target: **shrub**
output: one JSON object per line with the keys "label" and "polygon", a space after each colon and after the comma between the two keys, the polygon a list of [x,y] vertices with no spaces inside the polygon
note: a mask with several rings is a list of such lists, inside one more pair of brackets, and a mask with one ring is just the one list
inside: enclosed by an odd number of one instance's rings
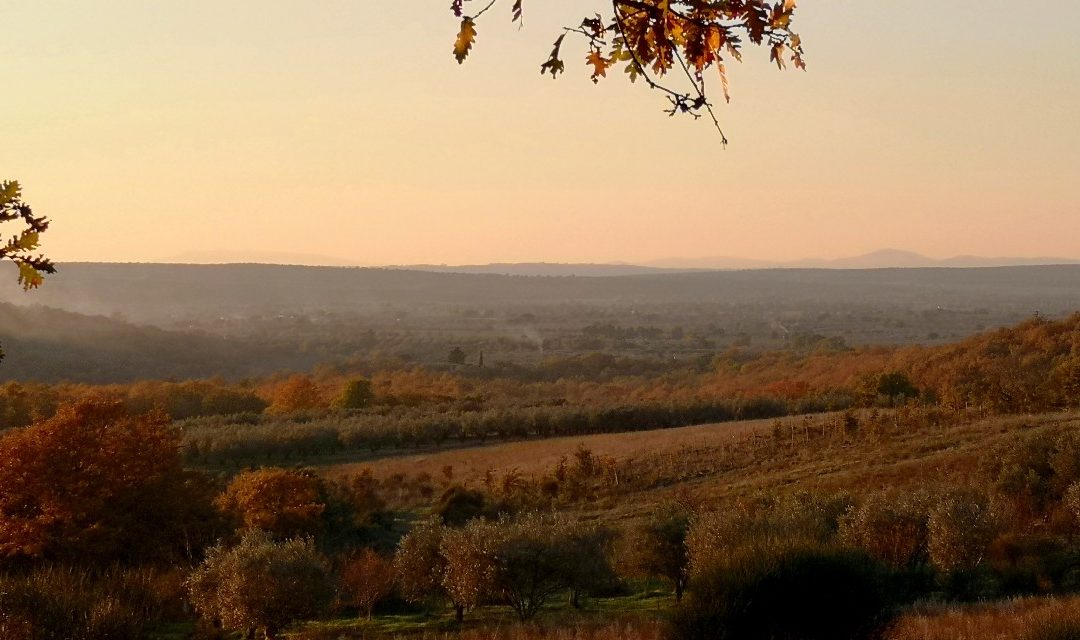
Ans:
{"label": "shrub", "polygon": [[486,515],[490,515],[490,509],[484,494],[480,491],[467,489],[460,486],[453,486],[444,492],[435,508],[435,512],[445,526],[458,527],[462,526],[472,519]]}
{"label": "shrub", "polygon": [[929,505],[929,497],[925,494],[903,494],[892,492],[871,495],[849,510],[840,520],[838,535],[842,544],[851,548],[860,550],[896,568],[908,567],[927,558],[927,525]]}
{"label": "shrub", "polygon": [[778,556],[766,557],[747,556],[735,561],[711,567],[694,575],[687,600],[673,619],[673,637],[679,640],[837,640],[856,640],[875,637],[893,615],[895,603],[890,595],[889,574],[877,561],[864,554],[846,551],[812,550],[790,550]]}
{"label": "shrub", "polygon": [[262,629],[267,638],[274,638],[279,631],[294,621],[316,617],[326,609],[333,596],[333,581],[325,559],[317,553],[311,539],[276,542],[264,532],[249,531],[236,547],[217,546],[208,551],[206,559],[189,577],[188,588],[192,604],[201,615],[220,622],[225,628],[245,632]]}
{"label": "shrub", "polygon": [[999,531],[999,515],[988,497],[974,490],[952,492],[941,497],[930,509],[927,528],[929,557],[935,568],[944,573],[973,570],[981,564],[991,543]]}
{"label": "shrub", "polygon": [[740,503],[723,511],[704,512],[695,516],[687,536],[687,549],[691,575],[719,564],[738,561],[749,555],[764,557],[783,553],[794,548],[810,548],[830,544],[835,536],[840,518],[850,507],[851,499],[843,494],[821,496],[809,493],[801,493],[779,498],[766,497]]}

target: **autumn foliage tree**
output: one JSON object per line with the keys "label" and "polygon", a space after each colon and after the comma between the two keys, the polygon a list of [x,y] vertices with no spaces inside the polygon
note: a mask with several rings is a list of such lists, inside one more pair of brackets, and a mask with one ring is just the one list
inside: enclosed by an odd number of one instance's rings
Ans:
{"label": "autumn foliage tree", "polygon": [[[725,100],[730,100],[727,64],[730,60],[741,61],[746,43],[767,48],[772,62],[782,69],[790,62],[797,68],[805,69],[801,37],[791,29],[797,0],[612,0],[609,13],[586,16],[577,26],[567,27],[555,41],[548,58],[540,67],[541,73],[555,77],[564,72],[563,45],[567,35],[581,37],[585,44],[584,64],[595,83],[612,69],[621,69],[631,82],[641,78],[648,86],[665,94],[670,103],[669,114],[687,113],[697,118],[706,112],[719,130],[719,124],[708,96],[706,73],[710,71],[717,74]],[[452,52],[460,64],[468,57],[477,39],[477,20],[498,4],[498,0],[452,0],[451,9],[461,22]],[[511,0],[511,19],[521,24],[524,12],[523,0]],[[678,85],[669,82],[669,74],[683,79]]]}
{"label": "autumn foliage tree", "polygon": [[341,571],[340,580],[348,601],[370,619],[374,607],[392,593],[395,582],[395,575],[392,561],[383,557],[369,547],[347,559]]}
{"label": "autumn foliage tree", "polygon": [[86,401],[63,408],[52,418],[21,429],[11,430],[0,436],[0,561],[60,560],[103,564],[147,559],[182,550],[194,539],[203,536],[214,518],[207,478],[183,469],[178,436],[170,429],[168,418],[157,413],[130,417],[119,402]]}
{"label": "autumn foliage tree", "polygon": [[309,376],[297,374],[290,377],[273,389],[272,402],[267,411],[273,414],[285,414],[325,408],[325,404],[321,397],[321,391],[319,387]]}
{"label": "autumn foliage tree", "polygon": [[260,530],[280,538],[285,538],[315,534],[320,527],[322,515],[326,508],[319,479],[307,473],[277,468],[264,468],[256,470],[243,472],[235,477],[216,502],[221,510],[235,517],[243,527]]}

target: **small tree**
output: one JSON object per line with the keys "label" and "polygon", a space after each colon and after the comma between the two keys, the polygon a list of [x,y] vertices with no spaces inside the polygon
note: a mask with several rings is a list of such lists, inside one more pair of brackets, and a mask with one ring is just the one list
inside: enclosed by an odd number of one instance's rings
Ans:
{"label": "small tree", "polygon": [[344,409],[354,410],[367,408],[371,405],[375,397],[372,384],[369,380],[362,378],[357,378],[347,382],[340,394],[335,400],[335,406]]}
{"label": "small tree", "polygon": [[321,391],[318,386],[309,376],[298,374],[290,377],[274,389],[272,403],[267,409],[268,413],[280,415],[313,410],[325,407],[321,395]]}
{"label": "small tree", "polygon": [[349,601],[370,619],[375,606],[392,592],[395,582],[395,576],[392,562],[384,558],[373,550],[369,548],[348,559],[341,571],[341,580],[342,586]]}
{"label": "small tree", "polygon": [[633,532],[625,544],[629,552],[629,562],[633,568],[647,575],[659,577],[669,582],[674,590],[677,603],[681,600],[689,578],[686,539],[690,527],[691,517],[688,512],[674,505],[657,511],[649,520]]}
{"label": "small tree", "polygon": [[457,621],[462,621],[464,612],[477,606],[494,593],[497,566],[497,553],[501,550],[507,534],[505,527],[482,519],[475,519],[468,522],[462,529],[446,529],[441,541],[440,554],[446,563],[442,578],[442,586],[454,606]]}
{"label": "small tree", "polygon": [[395,555],[393,564],[399,590],[405,599],[414,603],[428,603],[444,594],[442,587],[442,578],[446,565],[445,561],[440,552],[441,541],[446,530],[436,517],[420,523],[400,540]]}
{"label": "small tree", "polygon": [[467,357],[464,351],[460,347],[456,347],[450,351],[447,357],[447,361],[452,364],[463,365],[466,363]]}
{"label": "small tree", "polygon": [[609,527],[579,522],[572,522],[565,525],[561,536],[566,550],[566,558],[567,584],[570,591],[570,604],[575,608],[580,608],[580,595],[594,592],[611,586],[618,580],[611,562],[611,549],[615,534]]}
{"label": "small tree", "polygon": [[987,549],[999,531],[999,516],[990,500],[984,495],[975,491],[958,491],[941,497],[930,510],[928,521],[928,547],[930,560],[937,569],[946,573],[972,570],[981,564]]}
{"label": "small tree", "polygon": [[282,542],[275,541],[264,532],[250,531],[236,547],[217,546],[210,549],[204,562],[193,572],[187,584],[192,603],[200,614],[218,622],[227,629],[251,634],[260,628],[267,639],[274,639],[280,631],[293,622],[318,616],[329,606],[333,596],[332,576],[325,560],[315,549],[311,539],[295,539]]}

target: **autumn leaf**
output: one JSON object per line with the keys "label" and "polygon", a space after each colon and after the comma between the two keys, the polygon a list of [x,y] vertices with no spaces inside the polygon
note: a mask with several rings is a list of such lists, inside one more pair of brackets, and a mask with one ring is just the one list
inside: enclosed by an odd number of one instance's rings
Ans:
{"label": "autumn leaf", "polygon": [[760,6],[753,4],[749,4],[746,9],[746,23],[751,41],[759,45],[763,40],[768,22],[766,11]]}
{"label": "autumn leaf", "polygon": [[729,81],[725,65],[722,61],[718,61],[717,66],[721,80],[722,90],[727,103],[731,102]]}
{"label": "autumn leaf", "polygon": [[565,64],[559,57],[562,44],[566,34],[562,34],[557,39],[549,56],[549,59],[542,64],[540,70],[542,75],[548,73],[554,78],[560,73],[564,72],[565,68]]}
{"label": "autumn leaf", "polygon": [[18,267],[19,271],[18,280],[25,290],[33,289],[39,286],[44,282],[43,277],[39,271],[32,266],[24,262],[19,262]]}
{"label": "autumn leaf", "polygon": [[471,17],[466,17],[462,19],[460,30],[454,45],[454,55],[459,64],[463,63],[467,57],[475,41],[476,35],[475,25]]}
{"label": "autumn leaf", "polygon": [[587,64],[592,65],[593,69],[591,79],[594,83],[598,83],[599,77],[606,77],[606,70],[610,64],[609,60],[603,56],[598,49],[593,49],[587,57]]}
{"label": "autumn leaf", "polygon": [[783,56],[785,48],[784,43],[777,43],[772,46],[771,50],[770,59],[777,64],[778,68],[782,70],[785,68],[785,62]]}

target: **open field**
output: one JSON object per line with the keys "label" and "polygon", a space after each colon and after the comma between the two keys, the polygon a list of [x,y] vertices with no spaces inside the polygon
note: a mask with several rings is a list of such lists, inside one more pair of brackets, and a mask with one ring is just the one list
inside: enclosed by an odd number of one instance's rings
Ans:
{"label": "open field", "polygon": [[577,436],[463,447],[442,451],[374,458],[369,461],[325,466],[331,474],[348,474],[367,467],[380,477],[401,473],[412,475],[427,472],[435,477],[447,466],[454,466],[456,479],[464,482],[479,481],[489,469],[502,473],[515,469],[525,474],[541,473],[555,466],[561,458],[571,455],[577,447],[586,447],[596,455],[620,458],[636,458],[647,454],[672,453],[688,449],[720,449],[768,433],[774,420],[751,420],[636,432]]}
{"label": "open field", "polygon": [[[677,492],[692,492],[702,500],[717,501],[768,492],[812,489],[869,491],[941,482],[963,484],[975,480],[985,455],[1021,433],[1036,433],[1062,428],[1080,428],[1080,415],[1071,412],[1032,416],[1002,416],[933,426],[915,424],[898,415],[881,414],[885,427],[854,435],[833,433],[842,414],[821,414],[812,416],[703,425],[671,429],[525,441],[382,458],[363,462],[319,466],[324,474],[339,478],[368,468],[376,477],[441,475],[446,467],[452,467],[455,482],[478,486],[489,472],[497,476],[512,472],[535,477],[548,473],[582,446],[598,457],[610,457],[623,463],[629,474],[651,474],[650,481],[634,485],[632,475],[614,495],[621,516],[646,510],[648,504],[669,499]],[[861,418],[866,423],[870,414],[862,411]]]}

